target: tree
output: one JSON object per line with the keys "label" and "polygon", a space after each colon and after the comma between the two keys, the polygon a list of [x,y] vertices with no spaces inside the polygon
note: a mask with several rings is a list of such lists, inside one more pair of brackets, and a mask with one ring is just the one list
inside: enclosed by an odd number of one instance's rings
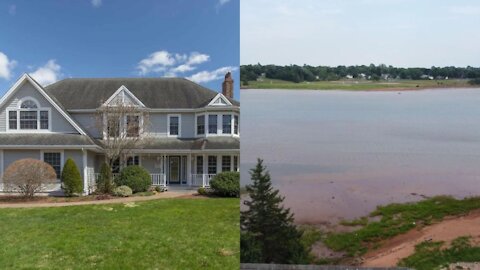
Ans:
{"label": "tree", "polygon": [[56,173],[52,166],[40,160],[32,159],[23,159],[13,162],[5,171],[3,177],[3,182],[5,190],[13,192],[18,192],[27,197],[32,197],[37,193],[45,189],[46,185],[55,183],[57,178]]}
{"label": "tree", "polygon": [[[125,157],[131,155],[133,150],[140,148],[149,141],[148,134],[148,114],[144,112],[141,106],[134,103],[130,97],[123,91],[107,104],[100,107],[97,114],[97,126],[99,130],[103,131],[103,140],[101,140],[105,161],[111,168],[117,170],[117,167],[125,163]],[[112,179],[106,182],[112,182]]]}
{"label": "tree", "polygon": [[96,190],[101,193],[107,194],[112,193],[113,189],[113,182],[111,168],[108,164],[108,163],[104,162],[101,167],[100,173],[98,179],[97,177],[96,186]]}
{"label": "tree", "polygon": [[65,163],[62,173],[61,177],[62,181],[62,188],[64,191],[65,195],[70,196],[81,193],[83,190],[83,185],[81,175],[79,170],[77,166],[74,161],[70,158],[68,158]]}
{"label": "tree", "polygon": [[282,263],[293,264],[306,263],[308,260],[308,255],[309,251],[302,245],[301,240],[302,235],[293,224],[294,218],[289,209],[282,206],[284,197],[280,196],[278,190],[273,189],[269,173],[263,165],[263,161],[259,158],[256,167],[250,171],[251,179],[253,183],[246,188],[250,200],[243,202],[249,208],[241,213],[241,261],[253,263]]}

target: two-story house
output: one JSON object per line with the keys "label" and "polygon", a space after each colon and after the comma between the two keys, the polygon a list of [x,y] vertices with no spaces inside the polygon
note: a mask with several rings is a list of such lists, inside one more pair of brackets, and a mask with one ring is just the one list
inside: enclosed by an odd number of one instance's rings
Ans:
{"label": "two-story house", "polygon": [[[105,145],[109,130],[108,124],[100,125],[98,120],[101,108],[115,101],[135,106],[141,113],[126,117],[121,126],[128,126],[136,122],[139,126],[138,131],[143,129],[144,118],[148,118],[148,129],[142,134],[134,134],[130,136],[148,136],[147,142],[130,151],[128,156],[123,156],[112,169],[114,173],[118,173],[122,166],[141,165],[150,172],[153,185],[166,186],[170,185],[207,186],[211,177],[221,171],[239,171],[240,131],[239,122],[240,104],[233,99],[233,81],[228,72],[222,85],[222,93],[208,89],[184,78],[93,78],[65,79],[45,87],[41,86],[27,74],[23,75],[5,94],[0,100],[0,176],[13,161],[26,158],[40,159],[50,164],[55,170],[59,178],[66,158],[73,158],[81,172],[84,184],[84,193],[90,193],[101,165],[105,160]],[[59,190],[61,184],[59,179],[55,186],[48,187],[49,191]],[[0,192],[2,188],[0,180]]]}

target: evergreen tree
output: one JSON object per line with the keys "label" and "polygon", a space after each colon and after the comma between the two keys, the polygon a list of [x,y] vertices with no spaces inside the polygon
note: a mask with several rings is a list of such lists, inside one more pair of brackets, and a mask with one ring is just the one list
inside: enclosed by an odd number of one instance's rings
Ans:
{"label": "evergreen tree", "polygon": [[241,213],[241,261],[245,263],[272,263],[295,264],[307,263],[309,251],[301,244],[301,234],[293,223],[294,218],[289,209],[282,206],[284,197],[280,196],[278,190],[273,189],[269,173],[263,165],[263,161],[259,158],[256,167],[250,171],[252,183],[246,187],[250,200],[246,200],[245,205],[249,208]]}
{"label": "evergreen tree", "polygon": [[62,184],[62,188],[65,194],[65,195],[70,196],[81,193],[83,191],[83,187],[82,178],[79,170],[77,166],[74,161],[70,158],[68,158],[65,163],[63,169],[61,176]]}
{"label": "evergreen tree", "polygon": [[99,176],[96,183],[97,185],[97,190],[98,192],[107,194],[112,193],[113,189],[113,186],[112,175],[110,167],[105,161],[102,165]]}

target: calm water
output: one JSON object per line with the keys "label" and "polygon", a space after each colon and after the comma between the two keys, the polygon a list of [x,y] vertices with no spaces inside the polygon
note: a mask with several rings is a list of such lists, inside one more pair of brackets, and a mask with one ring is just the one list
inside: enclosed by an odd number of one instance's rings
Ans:
{"label": "calm water", "polygon": [[449,194],[458,197],[480,195],[480,89],[450,89],[396,92],[305,91],[301,90],[245,90],[241,92],[242,112],[242,141],[241,145],[242,185],[249,182],[248,169],[254,165],[257,157],[263,158],[271,173],[274,184],[287,197],[285,203],[293,209],[298,223],[332,221],[342,218],[352,218],[367,214],[380,204],[409,201],[421,199],[420,195]]}

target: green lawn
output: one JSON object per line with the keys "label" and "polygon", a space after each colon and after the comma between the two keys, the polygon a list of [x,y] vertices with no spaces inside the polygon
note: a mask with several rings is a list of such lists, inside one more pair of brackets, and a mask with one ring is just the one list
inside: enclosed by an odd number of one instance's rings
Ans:
{"label": "green lawn", "polygon": [[455,79],[449,80],[400,80],[386,81],[382,80],[378,82],[366,80],[350,80],[328,81],[305,82],[297,83],[267,78],[262,81],[249,81],[247,85],[242,85],[242,88],[261,89],[293,89],[316,90],[365,90],[388,89],[402,89],[409,88],[407,89],[428,88],[451,87],[473,87],[468,82],[468,80]]}
{"label": "green lawn", "polygon": [[122,269],[239,269],[239,199],[167,199],[129,204],[117,204],[25,209],[0,209],[0,269]]}

